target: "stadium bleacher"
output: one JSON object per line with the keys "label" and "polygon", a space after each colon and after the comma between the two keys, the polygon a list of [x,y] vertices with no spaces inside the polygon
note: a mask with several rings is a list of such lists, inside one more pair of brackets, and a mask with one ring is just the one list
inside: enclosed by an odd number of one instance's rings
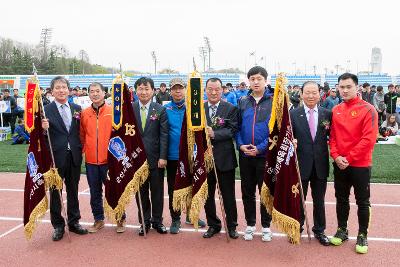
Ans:
{"label": "stadium bleacher", "polygon": [[[106,74],[102,75],[64,75],[69,81],[71,87],[87,87],[93,82],[100,82],[105,86],[110,88],[115,75],[111,74]],[[129,86],[133,86],[136,80],[143,76],[149,77],[153,79],[155,84],[155,87],[159,87],[161,83],[166,83],[168,86],[170,79],[177,77],[187,80],[189,76],[186,74],[160,74],[156,75],[140,75],[132,77],[126,77],[125,80]],[[202,75],[203,79],[203,83],[205,84],[206,80],[212,77],[217,77],[221,79],[224,84],[229,82],[235,85],[239,83],[240,78],[239,74],[232,74],[210,73],[206,73]],[[41,87],[46,88],[50,87],[51,80],[58,75],[38,75]],[[26,81],[31,75],[20,75],[19,78],[20,90],[24,94]]]}
{"label": "stadium bleacher", "polygon": [[[88,87],[89,84],[96,81],[101,83],[105,86],[110,88],[115,75],[113,74],[97,74],[95,75],[65,75],[66,78],[69,79],[71,87],[79,86],[80,87]],[[311,80],[316,82],[322,85],[326,81],[332,87],[337,83],[338,75],[287,75],[288,85],[301,85],[305,82]],[[380,85],[386,88],[390,83],[400,84],[400,75],[394,77],[383,74],[371,74],[369,75],[359,75],[359,83],[361,84],[366,82],[376,86]],[[133,86],[136,80],[143,76],[149,77],[153,79],[156,87],[159,87],[161,83],[166,83],[168,87],[170,79],[178,77],[187,80],[188,78],[188,74],[158,74],[156,75],[146,74],[130,77],[126,77],[126,81],[129,86]],[[205,84],[206,80],[212,77],[217,77],[221,79],[224,84],[229,82],[235,85],[244,80],[244,75],[235,74],[213,73],[203,73],[203,83]],[[50,81],[57,75],[39,75],[40,86],[44,88],[50,87]],[[31,76],[27,75],[20,75],[15,78],[20,80],[15,84],[19,84],[20,93],[24,93],[26,80]],[[277,76],[275,74],[270,76],[270,82],[273,88],[274,87]]]}

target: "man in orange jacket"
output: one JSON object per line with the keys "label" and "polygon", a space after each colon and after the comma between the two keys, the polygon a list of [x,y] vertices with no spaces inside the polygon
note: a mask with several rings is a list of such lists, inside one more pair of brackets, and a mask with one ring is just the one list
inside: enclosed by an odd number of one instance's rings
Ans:
{"label": "man in orange jacket", "polygon": [[95,222],[89,229],[89,233],[94,233],[104,227],[104,213],[102,196],[103,188],[102,187],[107,175],[107,150],[112,128],[111,120],[112,116],[112,109],[110,105],[105,104],[105,91],[102,84],[95,82],[89,86],[89,97],[92,102],[91,106],[82,111],[81,115],[80,132],[81,143],[83,144],[83,152],[85,155],[85,162],[88,183],[90,188],[90,203]]}
{"label": "man in orange jacket", "polygon": [[340,94],[344,102],[334,107],[332,111],[332,126],[330,136],[330,154],[334,161],[334,181],[336,201],[336,209],[338,224],[338,228],[336,233],[330,241],[332,244],[338,246],[348,239],[347,223],[350,209],[349,198],[351,187],[354,187],[354,193],[358,209],[358,217],[359,227],[356,245],[356,252],[363,254],[368,253],[368,247],[367,236],[370,218],[370,183],[372,159],[372,155],[378,132],[378,126],[377,121],[378,117],[377,112],[373,106],[358,97],[357,93],[358,77],[350,73],[344,73],[338,78]]}

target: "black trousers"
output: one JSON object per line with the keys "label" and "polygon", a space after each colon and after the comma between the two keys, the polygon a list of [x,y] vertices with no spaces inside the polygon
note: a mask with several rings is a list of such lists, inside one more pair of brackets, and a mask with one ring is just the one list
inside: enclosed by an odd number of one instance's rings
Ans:
{"label": "black trousers", "polygon": [[177,212],[173,210],[172,201],[173,203],[173,194],[174,190],[175,178],[177,170],[177,165],[178,161],[176,160],[168,160],[167,165],[167,182],[168,186],[169,204],[169,209],[172,221],[180,221],[180,217],[181,213],[180,211]]}
{"label": "black trousers", "polygon": [[349,198],[351,187],[354,187],[354,193],[358,210],[359,233],[367,234],[370,220],[370,187],[371,167],[352,167],[350,166],[343,170],[339,169],[336,164],[333,164],[334,168],[334,182],[336,201],[336,210],[338,223],[338,227],[347,229],[347,223],[350,209]]}
{"label": "black trousers", "polygon": [[[65,185],[67,194],[67,207],[68,225],[72,225],[79,222],[80,218],[81,218],[80,213],[78,195],[78,187],[80,178],[80,174],[81,166],[76,166],[74,165],[71,151],[68,151],[67,154],[65,164],[62,168],[58,167],[58,171],[60,175],[64,180]],[[59,195],[58,190],[54,190],[50,189],[50,212],[51,222],[54,228],[65,228],[65,223],[64,219],[61,214],[61,204]]]}
{"label": "black trousers", "polygon": [[15,118],[14,113],[3,113],[3,124],[5,127],[10,126],[11,130],[11,134],[14,134],[15,128],[15,123],[16,119]]}
{"label": "black trousers", "polygon": [[[143,210],[144,222],[146,226],[151,224],[156,225],[162,223],[163,219],[162,215],[163,211],[163,200],[164,188],[163,179],[165,177],[160,177],[160,173],[163,169],[155,168],[150,170],[149,176],[145,183],[141,186],[140,191]],[[142,223],[140,208],[138,198],[138,194],[136,194],[136,200],[138,207],[138,212],[139,222]],[[149,201],[151,197],[151,202]]]}
{"label": "black trousers", "polygon": [[[217,169],[218,180],[223,201],[224,205],[224,209],[226,214],[226,221],[228,229],[236,229],[237,223],[237,210],[235,194],[235,169],[228,171],[222,172]],[[218,217],[216,213],[215,197],[216,183],[216,179],[214,171],[211,171],[208,175],[207,179],[208,185],[208,197],[205,204],[205,211],[208,225],[217,229],[221,229],[221,221]]]}
{"label": "black trousers", "polygon": [[[327,179],[322,179],[318,178],[316,172],[315,167],[313,167],[312,175],[304,180],[302,176],[302,182],[304,199],[306,199],[308,191],[309,183],[310,185],[313,203],[313,217],[314,225],[312,229],[314,233],[319,234],[324,232],[326,228],[325,203],[325,196],[327,185]],[[304,212],[303,205],[301,205],[301,227],[303,227],[305,218]]]}
{"label": "black trousers", "polygon": [[[239,158],[242,197],[244,208],[245,214],[245,218],[248,226],[255,226],[256,222],[256,196],[255,196],[257,185],[260,193],[262,187],[264,172],[265,158],[247,157],[240,155]],[[265,206],[260,202],[261,219],[261,223],[263,228],[270,227],[271,219],[272,219],[271,215],[267,213]]]}

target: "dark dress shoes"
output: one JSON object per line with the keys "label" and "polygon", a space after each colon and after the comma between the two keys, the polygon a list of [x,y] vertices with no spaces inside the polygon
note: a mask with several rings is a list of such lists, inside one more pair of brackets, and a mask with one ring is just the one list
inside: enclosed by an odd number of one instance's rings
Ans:
{"label": "dark dress shoes", "polygon": [[[144,232],[143,225],[141,225],[139,229],[139,236],[144,236]],[[146,234],[148,233],[150,228],[150,224],[146,224],[145,227]]]}
{"label": "dark dress shoes", "polygon": [[216,228],[212,227],[208,227],[210,228],[203,234],[203,238],[210,238],[214,236],[215,234],[219,233],[221,229]]}
{"label": "dark dress shoes", "polygon": [[153,229],[155,229],[158,233],[162,234],[166,234],[167,232],[167,230],[165,226],[161,223],[159,224],[153,224]]}
{"label": "dark dress shoes", "polygon": [[64,228],[55,228],[52,236],[52,240],[54,241],[58,241],[62,239],[64,234]]}
{"label": "dark dress shoes", "polygon": [[69,225],[69,231],[75,233],[79,235],[83,235],[88,234],[88,230],[84,228],[78,223],[71,225]]}
{"label": "dark dress shoes", "polygon": [[330,242],[327,236],[323,233],[315,233],[314,235],[315,237],[320,243],[321,244],[325,246],[329,246],[330,244]]}
{"label": "dark dress shoes", "polygon": [[233,239],[237,239],[239,236],[238,231],[237,233],[236,229],[230,229],[228,230],[229,236],[229,237]]}

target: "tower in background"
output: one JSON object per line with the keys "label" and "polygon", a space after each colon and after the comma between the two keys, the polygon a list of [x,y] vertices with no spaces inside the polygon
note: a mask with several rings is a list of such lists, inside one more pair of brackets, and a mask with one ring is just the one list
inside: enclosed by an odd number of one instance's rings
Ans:
{"label": "tower in background", "polygon": [[381,49],[377,47],[373,47],[375,48],[372,48],[371,59],[371,72],[374,73],[382,73],[382,56]]}

